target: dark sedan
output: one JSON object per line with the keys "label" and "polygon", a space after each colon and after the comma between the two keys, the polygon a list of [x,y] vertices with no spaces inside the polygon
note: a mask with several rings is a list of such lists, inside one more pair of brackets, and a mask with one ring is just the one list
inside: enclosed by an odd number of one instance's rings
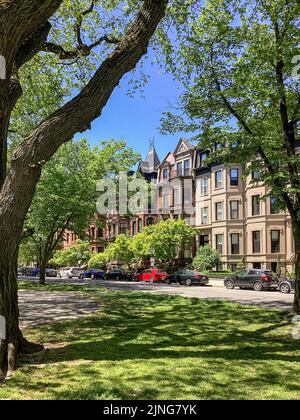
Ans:
{"label": "dark sedan", "polygon": [[81,273],[79,278],[82,279],[103,279],[105,274],[103,271],[96,269],[90,269],[86,271],[85,271],[82,273]]}
{"label": "dark sedan", "polygon": [[105,273],[104,278],[106,280],[118,280],[116,281],[122,280],[129,281],[133,279],[133,274],[120,269],[116,269]]}
{"label": "dark sedan", "polygon": [[179,271],[178,271],[172,275],[167,277],[165,281],[167,284],[176,283],[189,286],[196,285],[204,286],[209,284],[209,278],[206,276],[196,272],[189,270],[181,270]]}
{"label": "dark sedan", "polygon": [[237,287],[243,290],[249,289],[250,290],[260,291],[267,290],[277,290],[279,283],[279,279],[277,275],[271,271],[263,270],[258,270],[252,269],[248,270],[246,269],[236,273],[226,278],[224,282],[226,288],[231,290]]}
{"label": "dark sedan", "polygon": [[279,290],[282,292],[280,293],[289,294],[293,291],[295,291],[295,279],[284,279],[286,280],[281,281],[279,285]]}

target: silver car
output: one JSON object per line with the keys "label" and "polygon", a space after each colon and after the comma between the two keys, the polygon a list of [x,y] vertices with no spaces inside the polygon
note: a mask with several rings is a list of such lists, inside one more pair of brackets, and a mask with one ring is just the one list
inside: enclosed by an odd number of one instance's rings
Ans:
{"label": "silver car", "polygon": [[71,279],[75,277],[75,278],[79,278],[82,272],[82,271],[80,268],[76,267],[65,267],[67,268],[62,268],[59,272],[59,276],[60,278],[64,278]]}

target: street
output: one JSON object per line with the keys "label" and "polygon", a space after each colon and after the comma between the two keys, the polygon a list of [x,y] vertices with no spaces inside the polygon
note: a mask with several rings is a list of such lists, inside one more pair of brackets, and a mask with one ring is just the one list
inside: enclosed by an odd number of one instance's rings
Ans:
{"label": "street", "polygon": [[118,290],[132,292],[142,292],[158,294],[175,295],[191,298],[214,300],[225,300],[243,305],[247,305],[278,309],[285,311],[290,310],[292,306],[294,298],[294,294],[286,295],[279,292],[268,292],[270,291],[257,292],[249,290],[228,290],[223,286],[223,282],[219,280],[211,280],[210,286],[204,287],[195,286],[191,287],[176,285],[157,284],[117,281],[90,280],[68,279],[53,279],[48,278],[47,283],[52,284],[56,284],[60,283],[64,284],[87,285],[106,287],[111,290]]}

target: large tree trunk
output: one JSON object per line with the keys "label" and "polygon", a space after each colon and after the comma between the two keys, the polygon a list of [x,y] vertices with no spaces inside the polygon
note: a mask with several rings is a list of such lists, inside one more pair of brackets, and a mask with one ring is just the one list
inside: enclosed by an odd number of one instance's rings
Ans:
{"label": "large tree trunk", "polygon": [[299,314],[300,314],[300,223],[296,220],[293,224],[293,231],[295,243],[295,268],[296,286],[295,290],[294,307],[294,313]]}
{"label": "large tree trunk", "polygon": [[[4,241],[6,246],[0,248],[0,316],[5,319],[6,331],[4,331],[4,335],[0,341],[0,377],[5,377],[6,374],[14,370],[16,366],[17,355],[21,353],[28,353],[43,350],[42,346],[29,343],[24,339],[19,327],[18,289],[17,280],[18,245],[19,241],[17,237],[11,236]],[[3,232],[1,232],[1,238],[3,238]]]}
{"label": "large tree trunk", "polygon": [[[142,57],[147,51],[150,40],[165,13],[168,0],[144,0],[140,12],[116,48],[99,67],[94,76],[78,95],[42,122],[15,150],[7,169],[7,132],[10,114],[20,94],[20,88],[12,89],[11,81],[14,73],[40,50],[42,40],[46,38],[50,28],[47,22],[64,0],[15,0],[13,1],[0,1],[0,53],[5,57],[7,66],[7,80],[0,80],[0,238],[1,242],[0,257],[0,315],[6,324],[5,336],[0,345],[0,372],[14,370],[17,353],[40,350],[41,346],[32,345],[23,338],[19,328],[19,317],[17,287],[17,267],[18,251],[25,218],[34,196],[36,185],[40,178],[42,167],[55,153],[62,144],[72,139],[75,134],[89,129],[93,120],[100,116],[110,97],[124,75],[133,70]],[[36,31],[41,32],[42,36],[36,37]]]}

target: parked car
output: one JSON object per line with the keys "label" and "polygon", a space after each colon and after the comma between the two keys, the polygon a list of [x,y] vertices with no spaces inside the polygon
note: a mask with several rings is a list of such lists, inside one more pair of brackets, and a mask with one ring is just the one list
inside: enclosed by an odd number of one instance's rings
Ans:
{"label": "parked car", "polygon": [[189,286],[195,285],[199,285],[203,286],[209,284],[209,280],[208,276],[200,274],[200,273],[192,271],[193,270],[180,270],[178,271],[172,275],[167,277],[165,281],[167,284],[176,283]]}
{"label": "parked car", "polygon": [[144,281],[145,282],[164,282],[168,275],[167,273],[161,270],[154,268],[150,269],[148,269],[143,271],[136,276],[136,280],[140,282]]}
{"label": "parked car", "polygon": [[83,271],[79,268],[75,267],[67,267],[59,270],[59,272],[58,276],[61,278],[66,278],[71,279],[75,277],[79,278],[82,272]]}
{"label": "parked car", "polygon": [[281,293],[288,294],[295,290],[295,279],[286,279],[282,281],[281,281],[279,285],[279,289]]}
{"label": "parked car", "polygon": [[57,270],[51,268],[47,268],[46,271],[46,277],[52,278],[56,278],[58,277],[58,273]]}
{"label": "parked car", "polygon": [[81,279],[86,279],[84,278],[93,279],[104,279],[105,272],[102,271],[97,269],[90,269],[81,273],[79,277]]}
{"label": "parked car", "polygon": [[[39,268],[29,267],[24,267],[19,270],[19,274],[20,276],[29,277],[38,277],[40,274],[40,270]],[[57,271],[51,268],[46,268],[46,277],[57,277],[58,274]]]}
{"label": "parked car", "polygon": [[279,283],[279,278],[274,272],[265,270],[258,270],[252,269],[248,270],[246,269],[225,278],[224,283],[226,288],[231,290],[237,287],[241,289],[248,289],[257,291],[270,290],[277,290]]}
{"label": "parked car", "polygon": [[36,277],[38,276],[40,271],[39,268],[31,267],[23,267],[19,269],[18,273],[20,276],[29,277]]}
{"label": "parked car", "polygon": [[107,280],[128,280],[128,281],[133,279],[133,277],[132,273],[127,272],[121,269],[114,269],[114,270],[106,272],[104,276],[104,279]]}

